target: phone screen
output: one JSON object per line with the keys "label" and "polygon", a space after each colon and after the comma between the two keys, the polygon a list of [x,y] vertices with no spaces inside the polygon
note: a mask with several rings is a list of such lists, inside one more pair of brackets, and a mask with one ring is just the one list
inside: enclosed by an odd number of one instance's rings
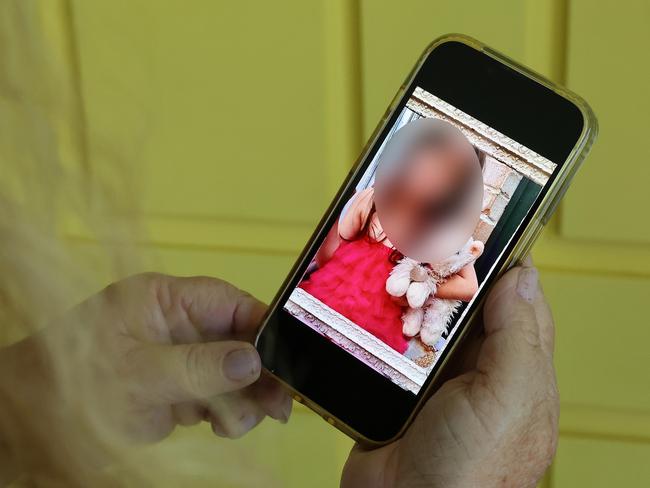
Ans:
{"label": "phone screen", "polygon": [[553,162],[420,87],[416,86],[368,165],[336,220],[327,230],[327,236],[283,306],[285,311],[403,389],[417,394],[449,344],[470,305],[489,278],[497,262],[557,167]]}

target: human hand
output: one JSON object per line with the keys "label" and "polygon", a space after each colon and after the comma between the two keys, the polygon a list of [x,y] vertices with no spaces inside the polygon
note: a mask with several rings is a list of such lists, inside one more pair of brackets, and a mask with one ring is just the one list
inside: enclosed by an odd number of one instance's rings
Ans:
{"label": "human hand", "polygon": [[507,273],[490,292],[483,310],[485,336],[468,371],[448,381],[431,397],[403,437],[392,444],[370,451],[354,447],[344,469],[341,487],[486,487],[501,486],[524,487],[535,486],[551,462],[557,443],[559,405],[553,362],[554,327],[551,313],[539,287],[537,270],[529,263]]}
{"label": "human hand", "polygon": [[215,433],[227,437],[239,437],[255,426],[267,415],[286,423],[291,411],[291,399],[276,383],[265,377],[260,378],[261,367],[260,358],[251,343],[265,309],[264,305],[248,294],[223,281],[206,277],[180,278],[150,273],[131,277],[113,284],[81,304],[51,327],[9,348],[3,359],[22,379],[11,391],[17,396],[17,387],[25,394],[19,399],[28,407],[36,402],[45,406],[40,412],[45,422],[56,423],[61,419],[69,423],[64,406],[74,404],[91,416],[91,421],[113,429],[130,442],[152,442],[166,437],[177,425],[191,425],[207,419]]}

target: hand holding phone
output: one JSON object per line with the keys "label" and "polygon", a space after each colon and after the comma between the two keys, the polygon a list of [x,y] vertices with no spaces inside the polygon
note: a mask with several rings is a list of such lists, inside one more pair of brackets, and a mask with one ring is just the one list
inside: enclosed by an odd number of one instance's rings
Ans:
{"label": "hand holding phone", "polygon": [[343,473],[341,487],[414,486],[442,486],[449,487],[492,486],[500,483],[509,486],[535,486],[551,462],[557,441],[557,425],[559,406],[552,356],[554,335],[554,325],[548,306],[538,285],[537,272],[530,261],[523,267],[514,268],[503,276],[490,292],[484,307],[485,336],[476,336],[467,349],[459,375],[445,383],[427,402],[403,437],[392,444],[370,451],[357,446],[351,452]]}

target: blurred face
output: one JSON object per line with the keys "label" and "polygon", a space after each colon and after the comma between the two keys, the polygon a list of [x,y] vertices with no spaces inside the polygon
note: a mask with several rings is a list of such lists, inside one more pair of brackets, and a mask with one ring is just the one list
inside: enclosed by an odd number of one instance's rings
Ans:
{"label": "blurred face", "polygon": [[397,183],[396,192],[396,197],[406,199],[414,203],[424,204],[438,200],[444,200],[453,189],[458,187],[461,180],[468,171],[466,163],[473,164],[471,156],[463,155],[462,146],[457,144],[457,147],[439,148],[441,149],[425,148],[418,150],[408,161],[403,162],[404,171],[402,181]]}
{"label": "blurred face", "polygon": [[[389,162],[391,170],[378,172],[375,188],[375,200],[377,213],[387,237],[400,252],[420,261],[433,263],[455,252],[466,242],[478,222],[483,194],[482,174],[476,152],[461,132],[445,122],[427,120],[435,124],[432,128],[439,131],[427,134],[414,141],[398,140],[397,144],[403,144],[402,150],[394,153],[395,159]],[[408,128],[412,123],[400,130],[395,137]]]}

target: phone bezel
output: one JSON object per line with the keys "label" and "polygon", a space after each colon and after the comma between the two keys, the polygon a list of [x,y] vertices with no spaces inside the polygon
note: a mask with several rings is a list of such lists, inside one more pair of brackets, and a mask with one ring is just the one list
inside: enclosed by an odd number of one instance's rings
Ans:
{"label": "phone bezel", "polygon": [[[267,370],[290,390],[296,399],[310,407],[339,429],[366,445],[383,445],[400,436],[424,401],[442,383],[449,359],[470,330],[490,285],[513,263],[525,254],[554,209],[568,183],[586,154],[597,133],[597,123],[592,111],[582,99],[473,39],[463,35],[447,35],[436,40],[427,48],[397,93],[367,144],[269,308],[256,342]],[[454,337],[418,395],[405,391],[284,311],[282,306],[299,280],[346,201],[415,87],[419,86],[558,164],[558,169],[551,177],[541,196],[516,232],[492,275],[475,300]],[[494,83],[508,79],[518,86],[508,96],[520,95],[527,102],[528,112],[537,116],[546,108],[549,116],[549,103],[560,103],[553,126],[557,130],[553,139],[537,137],[542,132],[530,118],[522,125],[521,104],[504,104],[504,89]],[[463,73],[470,72],[483,83],[475,93],[458,87],[472,79],[436,76],[438,89],[431,89],[432,74],[446,49],[446,63],[465,63]],[[567,117],[572,119],[573,130],[559,131],[558,123],[566,122]],[[305,378],[298,378],[305,368],[311,368]],[[491,95],[480,100],[480,90]],[[281,347],[289,349],[278,354]]]}

